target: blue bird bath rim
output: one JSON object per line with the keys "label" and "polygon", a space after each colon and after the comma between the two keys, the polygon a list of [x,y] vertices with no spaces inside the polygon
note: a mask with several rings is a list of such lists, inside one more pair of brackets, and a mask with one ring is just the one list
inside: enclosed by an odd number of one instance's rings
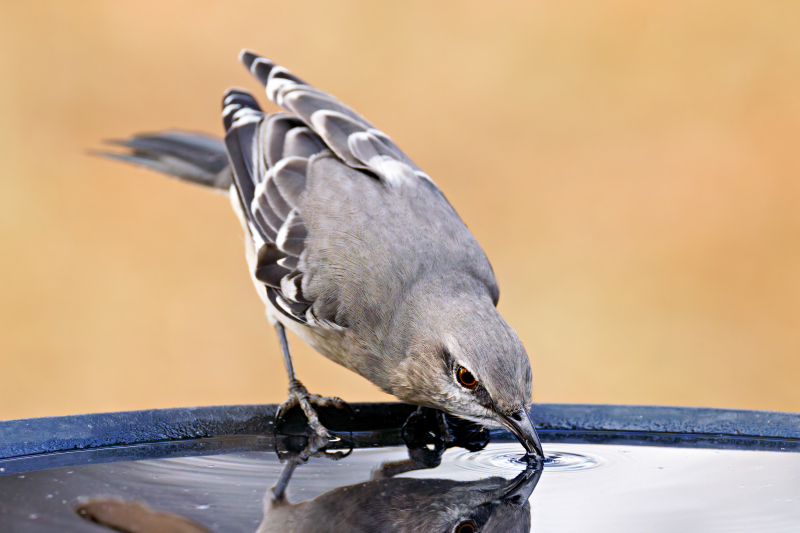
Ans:
{"label": "blue bird bath rim", "polygon": [[[277,405],[237,405],[146,410],[0,421],[0,475],[80,464],[276,449],[276,434],[274,422]],[[800,452],[800,413],[684,407],[576,404],[533,404],[531,415],[543,443],[586,443]],[[416,407],[400,403],[353,403],[349,413],[331,408],[321,408],[320,415],[326,426],[341,435],[349,435],[348,445],[356,448],[404,444],[400,427]],[[297,409],[290,412],[278,435],[302,431],[304,419]],[[512,442],[517,439],[504,430],[491,430],[490,437],[493,442]]]}

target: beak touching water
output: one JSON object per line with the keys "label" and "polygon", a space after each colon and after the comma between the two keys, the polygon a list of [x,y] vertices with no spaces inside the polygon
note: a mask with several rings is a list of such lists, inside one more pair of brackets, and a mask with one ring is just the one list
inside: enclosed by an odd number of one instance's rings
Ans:
{"label": "beak touching water", "polygon": [[527,411],[524,406],[521,406],[521,410],[509,416],[499,413],[503,423],[508,430],[519,440],[526,450],[528,455],[534,455],[543,459],[544,455],[540,440]]}

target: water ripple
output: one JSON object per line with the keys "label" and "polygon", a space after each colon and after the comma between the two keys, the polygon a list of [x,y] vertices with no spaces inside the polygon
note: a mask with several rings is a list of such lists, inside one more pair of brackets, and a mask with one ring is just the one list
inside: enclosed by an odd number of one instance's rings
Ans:
{"label": "water ripple", "polygon": [[[501,471],[512,473],[524,470],[523,454],[517,444],[496,444],[478,452],[460,451],[446,454],[443,458],[443,463],[452,468],[474,472],[480,475],[494,475]],[[592,454],[561,451],[547,453],[544,466],[545,471],[562,472],[581,471],[599,467],[606,462],[601,456]]]}

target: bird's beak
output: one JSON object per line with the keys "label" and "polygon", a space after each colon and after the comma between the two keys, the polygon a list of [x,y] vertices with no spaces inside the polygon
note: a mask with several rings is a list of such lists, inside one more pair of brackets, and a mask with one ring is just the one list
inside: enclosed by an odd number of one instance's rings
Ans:
{"label": "bird's beak", "polygon": [[514,436],[519,440],[526,450],[528,455],[535,455],[540,458],[544,458],[543,451],[540,440],[531,421],[527,410],[522,406],[521,410],[511,415],[499,414],[503,423]]}
{"label": "bird's beak", "polygon": [[528,464],[524,471],[514,478],[506,488],[504,493],[500,499],[505,502],[521,506],[527,502],[540,479],[543,469],[543,461],[536,461]]}

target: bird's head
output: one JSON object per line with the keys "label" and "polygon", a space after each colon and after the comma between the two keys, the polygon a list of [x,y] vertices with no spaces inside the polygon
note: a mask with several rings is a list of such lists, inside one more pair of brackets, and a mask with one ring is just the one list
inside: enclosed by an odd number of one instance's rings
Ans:
{"label": "bird's head", "polygon": [[532,387],[532,373],[527,353],[515,332],[498,313],[488,292],[477,287],[446,287],[422,286],[412,300],[408,323],[412,324],[401,368],[392,378],[392,392],[403,401],[437,409],[491,427],[505,427],[517,437],[529,453],[542,456],[541,444],[528,414]]}

